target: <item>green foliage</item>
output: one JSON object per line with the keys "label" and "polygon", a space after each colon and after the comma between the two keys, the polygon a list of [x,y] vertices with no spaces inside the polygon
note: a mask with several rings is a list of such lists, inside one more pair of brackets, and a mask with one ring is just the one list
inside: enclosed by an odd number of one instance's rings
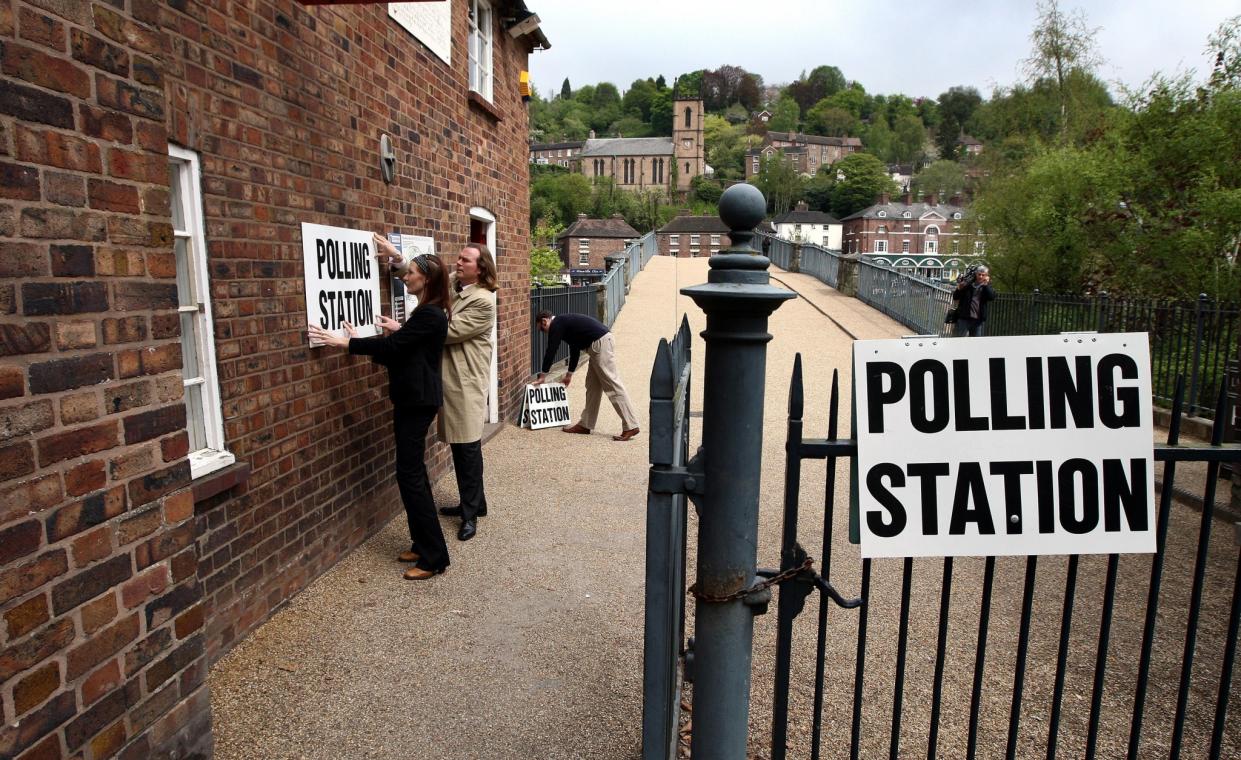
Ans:
{"label": "green foliage", "polygon": [[804,196],[810,209],[825,212],[832,213],[832,195],[835,185],[835,170],[827,166],[821,166],[813,177],[805,180],[804,189]]}
{"label": "green foliage", "polygon": [[673,103],[670,89],[659,89],[652,98],[650,108],[650,120],[652,135],[671,136],[673,127]]}
{"label": "green foliage", "polygon": [[763,193],[767,200],[768,211],[774,215],[779,215],[790,209],[796,201],[800,200],[803,194],[803,179],[789,161],[785,160],[782,150],[771,155],[762,157],[758,174],[753,179],[753,184]]}
{"label": "green foliage", "polygon": [[950,159],[956,158],[957,150],[957,143],[972,115],[982,102],[981,96],[975,88],[971,87],[954,86],[938,97],[938,109],[940,120],[935,130],[935,138],[941,158]]}
{"label": "green foliage", "polygon": [[551,248],[547,247],[536,247],[531,249],[530,258],[530,266],[531,284],[548,286],[561,284],[560,272],[564,269],[564,263],[559,253]]}
{"label": "green foliage", "polygon": [[745,124],[732,125],[724,118],[709,113],[704,120],[704,140],[707,162],[716,172],[717,177],[724,179],[740,179],[745,176],[744,167],[745,152],[757,138],[747,137]]}
{"label": "green foliage", "polygon": [[889,157],[893,163],[913,163],[921,161],[926,149],[927,139],[927,131],[920,117],[910,114],[903,114],[896,118],[893,128],[893,138],[892,149]]}
{"label": "green foliage", "polygon": [[649,79],[640,79],[634,81],[622,99],[622,106],[625,114],[631,116],[649,124],[652,102],[657,93],[657,89],[653,81]]}
{"label": "green foliage", "polygon": [[855,136],[860,132],[861,124],[858,118],[848,110],[841,108],[834,104],[834,98],[825,98],[817,103],[807,112],[805,128],[809,133],[827,136]]}
{"label": "green foliage", "polygon": [[869,153],[854,153],[845,157],[829,168],[828,172],[832,175],[831,204],[831,212],[841,219],[873,204],[880,193],[896,193],[897,187],[888,174],[882,161]]}
{"label": "green foliage", "polygon": [[793,97],[785,94],[780,96],[772,108],[772,116],[768,124],[768,129],[775,131],[789,132],[798,130],[801,117],[801,108]]}
{"label": "green foliage", "polygon": [[691,199],[714,206],[718,204],[720,196],[722,195],[723,189],[719,183],[712,179],[700,175],[692,178],[690,182],[691,194]]}
{"label": "green foliage", "polygon": [[912,184],[912,190],[915,195],[927,195],[934,194],[938,195],[941,202],[945,202],[953,196],[959,194],[965,188],[966,180],[965,169],[958,163],[948,160],[939,160],[929,165],[913,177]]}
{"label": "green foliage", "polygon": [[569,79],[567,77],[563,80],[560,92],[560,97],[563,99],[568,99],[572,97],[572,90]]}

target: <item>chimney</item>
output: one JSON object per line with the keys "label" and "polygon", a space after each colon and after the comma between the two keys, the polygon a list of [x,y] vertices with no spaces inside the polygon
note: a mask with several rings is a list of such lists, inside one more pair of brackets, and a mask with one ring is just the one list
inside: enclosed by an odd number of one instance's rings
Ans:
{"label": "chimney", "polygon": [[890,203],[890,197],[888,193],[880,193],[876,201],[877,205],[886,205]]}
{"label": "chimney", "polygon": [[799,201],[796,205],[795,211],[808,211],[808,204],[804,201]]}
{"label": "chimney", "polygon": [[937,194],[932,192],[926,197],[926,201],[927,205],[932,206],[938,205],[938,198]]}
{"label": "chimney", "polygon": [[910,205],[912,202],[912,192],[905,192],[902,196],[901,202],[905,205]]}
{"label": "chimney", "polygon": [[589,139],[594,139],[596,138],[596,134],[594,130],[592,128],[589,132]]}

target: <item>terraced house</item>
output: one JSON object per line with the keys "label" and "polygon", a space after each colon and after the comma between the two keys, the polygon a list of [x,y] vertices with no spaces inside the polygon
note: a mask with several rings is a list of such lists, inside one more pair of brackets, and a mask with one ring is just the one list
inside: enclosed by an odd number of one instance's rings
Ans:
{"label": "terraced house", "polygon": [[[207,757],[212,753],[207,669],[264,619],[393,516],[400,503],[391,475],[391,412],[382,371],[369,362],[308,347],[304,224],[430,237],[449,262],[466,241],[486,242],[497,254],[501,288],[489,416],[511,417],[529,369],[527,116],[520,91],[529,53],[549,44],[523,0],[434,0],[425,3],[306,5],[290,0],[76,1],[0,0],[0,526],[0,758]],[[450,466],[446,446],[431,449],[433,476]]]}
{"label": "terraced house", "polygon": [[970,227],[960,198],[955,196],[947,203],[941,203],[934,194],[917,201],[908,193],[894,203],[887,194],[881,194],[874,204],[841,220],[843,231],[842,247],[845,254],[860,254],[862,258],[893,267],[902,272],[933,279],[953,280],[973,262],[982,260],[986,253],[985,238],[981,231]]}

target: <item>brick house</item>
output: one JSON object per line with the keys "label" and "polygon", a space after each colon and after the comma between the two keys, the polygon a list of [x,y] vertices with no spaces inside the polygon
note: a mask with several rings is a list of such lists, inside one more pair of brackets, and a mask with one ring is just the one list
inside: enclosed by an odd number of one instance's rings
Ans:
{"label": "brick house", "polygon": [[807,204],[802,200],[795,208],[770,220],[777,236],[791,241],[815,244],[831,250],[841,250],[842,238],[842,223],[829,213],[809,210]]}
{"label": "brick house", "polygon": [[900,271],[933,279],[952,280],[971,263],[982,260],[985,255],[985,240],[980,230],[971,229],[959,196],[955,196],[947,203],[940,203],[934,194],[915,202],[908,193],[894,203],[887,194],[881,194],[874,204],[843,219],[843,253],[858,254],[864,259],[893,267]]}
{"label": "brick house", "polygon": [[[523,1],[443,0],[396,19],[384,3],[309,7],[287,0],[86,3],[4,0],[0,4],[0,249],[0,693],[2,757],[208,757],[212,749],[207,668],[275,610],[391,518],[400,505],[391,476],[390,408],[381,372],[367,361],[307,347],[301,222],[433,236],[449,262],[466,240],[486,240],[497,250],[500,279],[495,415],[510,418],[529,369],[527,116],[518,88],[530,51],[548,44],[538,29],[516,38],[505,32],[505,19],[524,15]],[[449,466],[445,446],[429,452],[435,475]],[[417,13],[435,14],[446,23],[420,25]]]}
{"label": "brick house", "polygon": [[567,141],[555,143],[533,143],[529,145],[530,157],[530,163],[557,165],[568,168],[574,166],[574,158],[580,154],[586,141]]}
{"label": "brick house", "polygon": [[768,131],[762,144],[746,151],[745,158],[745,174],[747,181],[759,172],[762,159],[782,154],[799,173],[812,176],[823,166],[830,166],[845,156],[862,149],[860,137],[829,137],[806,134]]}
{"label": "brick house", "polygon": [[621,252],[629,241],[639,238],[641,234],[627,223],[619,213],[607,219],[592,219],[580,213],[576,220],[557,237],[558,248],[565,267],[571,271],[575,269],[606,269],[606,257]]}
{"label": "brick house", "polygon": [[680,215],[658,230],[656,236],[659,254],[680,257],[690,257],[709,256],[727,248],[731,245],[729,229],[717,215],[696,216],[692,215]]}

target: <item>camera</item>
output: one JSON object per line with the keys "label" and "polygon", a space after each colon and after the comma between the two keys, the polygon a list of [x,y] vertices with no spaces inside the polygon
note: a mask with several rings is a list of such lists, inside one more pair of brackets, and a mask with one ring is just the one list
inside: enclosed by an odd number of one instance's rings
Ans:
{"label": "camera", "polygon": [[957,279],[957,285],[973,285],[976,281],[978,274],[983,273],[988,273],[989,269],[985,265],[979,264],[973,264],[962,274]]}

